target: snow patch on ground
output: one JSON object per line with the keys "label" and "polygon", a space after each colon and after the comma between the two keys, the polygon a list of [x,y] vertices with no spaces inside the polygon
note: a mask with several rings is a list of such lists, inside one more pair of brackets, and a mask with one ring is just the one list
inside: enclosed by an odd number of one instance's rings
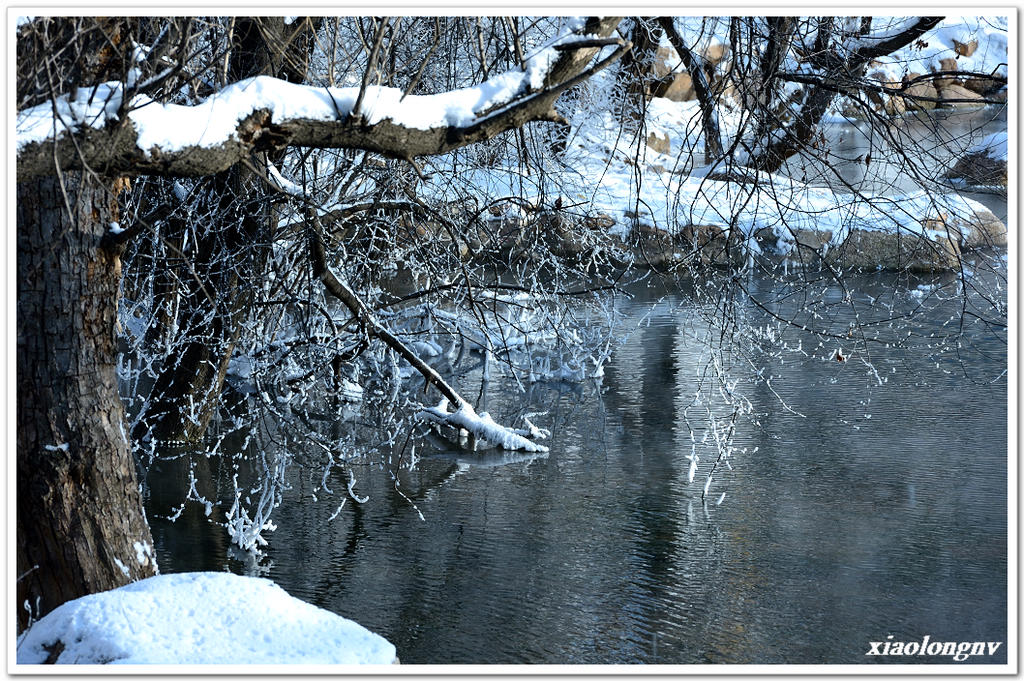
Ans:
{"label": "snow patch on ground", "polygon": [[152,577],[111,591],[85,596],[60,606],[32,626],[18,641],[17,664],[43,664],[57,640],[64,645],[57,663],[94,664],[391,664],[396,658],[395,647],[384,638],[347,619],[292,597],[269,580],[223,573],[188,573]]}

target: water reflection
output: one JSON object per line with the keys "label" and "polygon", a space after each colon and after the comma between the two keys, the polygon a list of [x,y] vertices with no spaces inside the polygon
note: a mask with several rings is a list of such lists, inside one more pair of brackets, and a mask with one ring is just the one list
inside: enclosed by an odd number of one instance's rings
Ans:
{"label": "water reflection", "polygon": [[[702,312],[681,296],[661,299],[662,290],[643,291],[623,309],[637,328],[612,360],[603,384],[574,389],[537,385],[525,397],[497,379],[491,384],[489,409],[496,414],[547,410],[553,448],[546,457],[467,456],[446,450],[422,451],[417,469],[400,473],[400,495],[385,473],[356,472],[368,504],[312,502],[315,481],[296,470],[263,564],[269,576],[294,595],[354,619],[391,639],[404,663],[853,663],[899,661],[865,656],[869,642],[891,634],[902,640],[1006,640],[1007,567],[1006,381],[990,382],[1006,365],[1004,341],[984,333],[973,339],[990,357],[974,354],[967,381],[958,360],[878,346],[870,358],[877,374],[860,361],[837,363],[821,350],[762,355],[772,389],[756,384],[746,392],[759,424],[744,422],[737,431],[735,467],[716,474],[706,501],[700,495],[712,455],[693,396],[710,357],[696,338],[707,329]],[[168,528],[155,529],[165,569],[193,569],[182,544],[204,534],[190,525],[174,540]],[[891,277],[850,277],[851,288],[866,301],[884,295],[912,303]],[[929,313],[928,323],[938,328],[952,313],[950,302]],[[702,465],[690,483],[688,458],[695,444]],[[338,473],[329,486],[343,490],[347,481]],[[198,543],[195,552],[220,550]]]}

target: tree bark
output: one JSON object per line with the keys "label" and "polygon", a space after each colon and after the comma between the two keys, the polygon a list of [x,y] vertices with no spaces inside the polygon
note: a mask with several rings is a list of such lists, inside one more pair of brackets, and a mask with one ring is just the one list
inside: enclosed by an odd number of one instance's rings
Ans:
{"label": "tree bark", "polygon": [[66,601],[91,593],[119,586],[157,573],[151,535],[144,516],[137,474],[123,427],[123,408],[117,387],[115,329],[121,272],[119,254],[101,246],[101,240],[117,214],[116,199],[106,187],[77,173],[68,173],[63,184],[56,176],[17,184],[18,299],[17,306],[17,593],[19,629],[29,622],[26,602],[36,618]]}

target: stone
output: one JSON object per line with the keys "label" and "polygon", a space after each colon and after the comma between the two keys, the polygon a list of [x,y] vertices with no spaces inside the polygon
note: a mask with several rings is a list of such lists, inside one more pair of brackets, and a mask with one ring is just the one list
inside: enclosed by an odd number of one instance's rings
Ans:
{"label": "stone", "polygon": [[[932,100],[938,99],[938,92],[932,83],[926,80],[915,80],[921,78],[924,74],[912,73],[906,76],[903,81],[904,85],[913,82],[913,84],[905,88],[904,92],[907,97],[904,97],[904,104],[907,110],[933,110],[936,106],[937,102]],[[914,99],[914,97],[923,97],[927,99]]]}
{"label": "stone", "polygon": [[978,39],[973,39],[965,43],[954,39],[953,42],[954,49],[957,54],[961,56],[968,57],[972,56],[978,47]]}
{"label": "stone", "polygon": [[894,117],[901,116],[906,113],[906,101],[903,97],[888,97],[885,102],[884,109],[886,114]]}
{"label": "stone", "polygon": [[948,179],[960,180],[970,185],[981,185],[988,186],[997,185],[1006,186],[1008,181],[1007,163],[1005,159],[999,159],[993,158],[983,153],[970,153],[960,158],[953,167],[945,175]]}
{"label": "stone", "polygon": [[737,265],[742,263],[745,257],[745,252],[736,235],[730,241],[730,231],[718,225],[710,224],[690,224],[681,228],[676,237],[679,243],[691,257],[696,257],[701,264],[718,266]]}
{"label": "stone", "polygon": [[730,49],[728,44],[722,43],[715,43],[706,48],[702,53],[705,60],[712,65],[716,65],[724,60],[728,56]]}
{"label": "stone", "polygon": [[1004,247],[1008,246],[1008,231],[1006,225],[990,211],[986,209],[980,209],[970,216],[957,216],[947,219],[945,226],[951,236],[956,239],[962,248]]}
{"label": "stone", "polygon": [[689,73],[678,73],[674,75],[656,82],[652,90],[652,96],[663,97],[672,101],[679,102],[690,101],[696,98],[691,78]]}
{"label": "stone", "polygon": [[616,223],[615,219],[605,213],[600,213],[596,215],[584,218],[583,223],[586,228],[594,230],[607,230],[614,226]]}
{"label": "stone", "polygon": [[678,265],[686,259],[686,255],[677,247],[669,233],[665,230],[637,221],[633,231],[632,238],[633,264],[640,266],[645,266],[656,269]]}
{"label": "stone", "polygon": [[668,154],[671,150],[671,142],[669,137],[667,134],[661,135],[655,132],[650,132],[647,138],[647,143],[648,149],[659,153]]}
{"label": "stone", "polygon": [[960,265],[960,251],[957,243],[948,237],[929,238],[906,231],[891,232],[859,230],[855,228],[841,244],[829,248],[825,254],[825,259],[839,267],[872,270],[928,272],[954,270]]}
{"label": "stone", "polygon": [[[883,111],[890,116],[902,116],[907,109],[904,97],[894,96],[888,93],[881,93],[865,89],[864,94],[875,111]],[[888,75],[880,70],[875,70],[867,76],[887,89],[898,90],[902,88],[902,82],[890,80]]]}
{"label": "stone", "polygon": [[953,109],[972,108],[986,105],[981,95],[958,84],[950,84],[943,88],[938,94],[943,101],[939,104],[939,108]]}
{"label": "stone", "polygon": [[973,76],[962,80],[962,85],[967,89],[982,95],[987,95],[993,92],[1004,88],[1004,83],[998,81],[990,78]]}
{"label": "stone", "polygon": [[[868,270],[911,271],[950,271],[959,266],[960,250],[957,240],[945,237],[930,238],[903,231],[896,233],[879,231],[853,230],[845,240],[837,244],[832,241],[833,235],[830,231],[807,229],[797,229],[790,232],[795,244],[786,258],[792,265],[807,267],[815,266],[822,259],[836,267]],[[764,250],[775,250],[775,236],[757,234],[758,240]]]}
{"label": "stone", "polygon": [[[959,82],[957,76],[947,75],[938,76],[933,79],[933,83],[941,95],[942,90]],[[956,59],[952,58],[940,59],[940,72],[954,72],[958,71],[958,64]]]}

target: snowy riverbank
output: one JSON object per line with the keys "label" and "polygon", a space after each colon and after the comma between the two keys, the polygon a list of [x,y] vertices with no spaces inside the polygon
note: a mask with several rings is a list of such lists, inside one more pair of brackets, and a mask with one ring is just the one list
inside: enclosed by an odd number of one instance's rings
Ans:
{"label": "snowy riverbank", "polygon": [[239,576],[228,573],[186,573],[152,577],[111,591],[89,595],[64,604],[35,623],[17,641],[17,664],[172,664],[176,665],[249,664],[292,664],[368,665],[393,664],[396,660],[395,646],[382,637],[349,620],[294,598],[269,580]]}

